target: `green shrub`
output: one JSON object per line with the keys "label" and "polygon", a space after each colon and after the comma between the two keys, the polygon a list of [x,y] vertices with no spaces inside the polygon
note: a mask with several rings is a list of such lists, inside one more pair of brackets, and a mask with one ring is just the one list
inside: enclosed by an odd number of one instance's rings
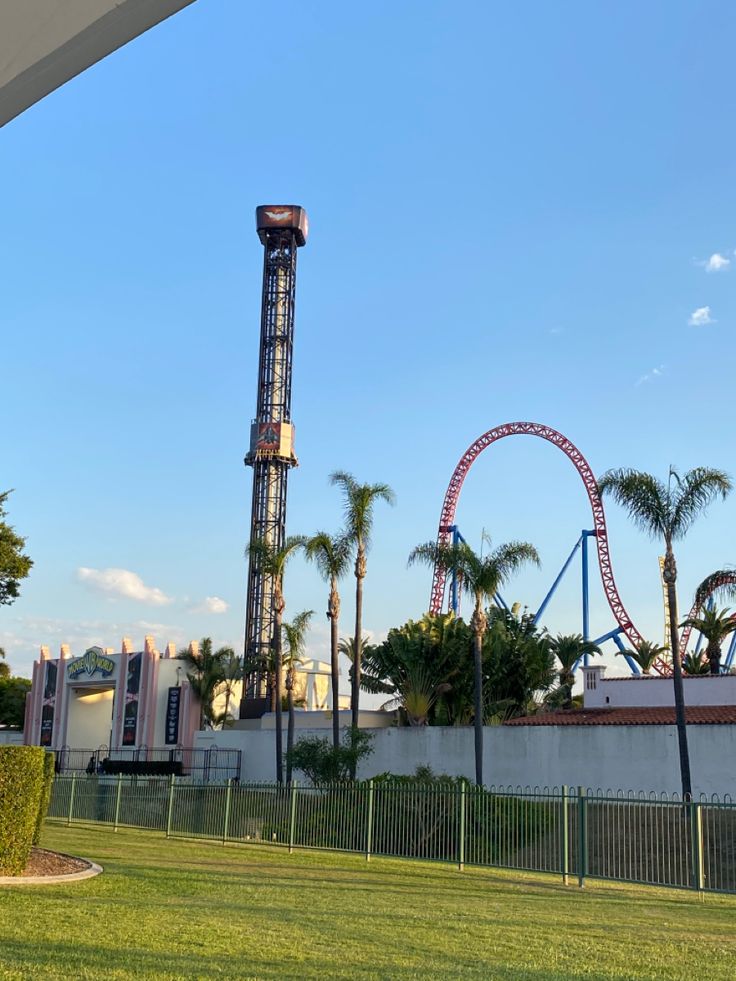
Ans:
{"label": "green shrub", "polygon": [[2,746],[0,750],[0,875],[20,875],[25,867],[32,847],[44,784],[44,763],[45,751],[39,747],[15,746]]}
{"label": "green shrub", "polygon": [[35,847],[39,844],[42,827],[47,814],[50,802],[52,790],[52,786],[55,773],[55,753],[46,751],[44,759],[43,784],[32,843]]}
{"label": "green shrub", "polygon": [[341,745],[335,749],[330,740],[318,737],[304,737],[298,741],[291,751],[287,753],[287,758],[293,768],[304,773],[312,783],[321,785],[348,781],[360,762],[373,752],[373,735],[368,732],[351,728],[344,730]]}

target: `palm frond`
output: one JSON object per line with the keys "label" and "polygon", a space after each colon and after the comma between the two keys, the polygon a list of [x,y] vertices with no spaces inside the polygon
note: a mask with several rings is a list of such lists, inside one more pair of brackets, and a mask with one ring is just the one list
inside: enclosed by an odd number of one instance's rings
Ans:
{"label": "palm frond", "polygon": [[627,510],[635,524],[652,537],[667,537],[671,519],[668,490],[662,483],[650,474],[626,468],[608,470],[598,481],[598,491],[601,496],[608,494],[619,504]]}
{"label": "palm frond", "polygon": [[366,550],[370,545],[373,522],[373,508],[376,501],[382,500],[391,505],[395,504],[395,494],[388,484],[383,483],[369,484],[359,484],[352,475],[344,471],[335,471],[330,476],[330,482],[342,489],[344,498],[343,503],[347,536],[352,542],[362,545]]}
{"label": "palm frond", "polygon": [[308,560],[314,562],[320,574],[325,581],[330,582],[332,578],[339,579],[348,571],[352,554],[353,544],[349,538],[343,534],[332,536],[323,531],[319,531],[308,539],[305,545],[305,554]]}
{"label": "palm frond", "polygon": [[678,483],[678,492],[673,502],[671,520],[671,538],[675,540],[682,538],[698,516],[716,499],[724,500],[733,487],[731,479],[723,471],[711,468],[700,467],[688,471]]}

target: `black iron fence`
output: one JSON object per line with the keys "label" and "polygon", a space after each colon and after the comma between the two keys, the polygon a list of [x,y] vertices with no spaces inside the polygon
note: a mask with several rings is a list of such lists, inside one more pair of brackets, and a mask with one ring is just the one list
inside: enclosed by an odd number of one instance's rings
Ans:
{"label": "black iron fence", "polygon": [[736,892],[736,804],[728,800],[682,801],[676,798],[616,795],[577,788],[481,789],[464,783],[410,785],[379,780],[354,784],[321,786],[223,783],[219,785],[180,781],[176,776],[138,780],[121,775],[91,779],[74,774],[55,779],[49,816],[67,822],[97,822],[160,830],[170,836],[303,848],[325,849],[402,858],[553,873],[582,886],[588,877],[718,892]]}
{"label": "black iron fence", "polygon": [[170,747],[153,747],[125,748],[110,750],[103,746],[95,750],[62,748],[56,755],[56,770],[58,775],[81,774],[89,776],[165,776],[190,777],[201,782],[221,782],[239,779],[242,755],[240,750],[222,749],[213,746],[205,749]]}

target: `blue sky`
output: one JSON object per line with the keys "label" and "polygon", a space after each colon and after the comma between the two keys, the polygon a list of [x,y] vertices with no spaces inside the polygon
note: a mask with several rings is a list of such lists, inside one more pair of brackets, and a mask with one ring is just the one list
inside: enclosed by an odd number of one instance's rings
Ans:
{"label": "blue sky", "polygon": [[[312,234],[299,259],[293,414],[301,467],[290,477],[289,532],[338,528],[341,502],[326,478],[336,468],[395,487],[398,506],[379,508],[366,588],[366,626],[376,635],[427,609],[430,571],[405,565],[411,547],[434,537],[444,492],[458,457],[479,434],[503,422],[526,418],[558,428],[583,450],[596,474],[623,464],[666,475],[668,466],[714,465],[734,473],[732,388],[736,307],[735,149],[731,96],[736,25],[728,2],[582,3],[283,3],[279,9],[224,0],[202,0],[71,82],[1,130],[4,414],[0,487],[14,487],[10,514],[36,564],[19,601],[0,610],[0,640],[17,672],[27,671],[40,643],[117,646],[121,636],[154,633],[159,645],[210,634],[216,642],[241,646],[251,474],[242,465],[254,411],[262,253],[254,229],[253,209],[260,203],[299,203],[308,209]],[[457,522],[475,545],[485,527],[497,542],[520,538],[538,546],[544,569],[520,574],[506,594],[536,607],[590,515],[581,483],[558,450],[520,437],[492,447],[476,464],[463,490]],[[622,598],[643,634],[662,636],[657,550],[609,505],[610,544]],[[679,550],[682,606],[705,573],[736,561],[736,495],[713,508]],[[288,611],[318,610],[311,653],[326,657],[325,587],[299,559],[287,577]],[[546,624],[554,631],[581,629],[577,572],[551,605]],[[594,578],[591,629],[600,634],[614,626]],[[343,631],[353,614],[347,581]]]}

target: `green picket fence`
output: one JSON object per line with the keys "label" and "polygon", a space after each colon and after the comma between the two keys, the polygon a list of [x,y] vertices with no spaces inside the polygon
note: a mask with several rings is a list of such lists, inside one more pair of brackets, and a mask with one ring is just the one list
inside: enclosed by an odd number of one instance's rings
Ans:
{"label": "green picket fence", "polygon": [[319,787],[269,784],[199,784],[173,778],[104,777],[75,775],[56,777],[49,814],[50,819],[159,830],[168,836],[275,845],[281,847],[329,850],[439,862],[553,873],[582,885],[588,877],[721,892],[736,892],[736,803],[711,800],[695,801],[594,792],[580,788],[478,788],[460,783],[422,785],[381,781]]}

